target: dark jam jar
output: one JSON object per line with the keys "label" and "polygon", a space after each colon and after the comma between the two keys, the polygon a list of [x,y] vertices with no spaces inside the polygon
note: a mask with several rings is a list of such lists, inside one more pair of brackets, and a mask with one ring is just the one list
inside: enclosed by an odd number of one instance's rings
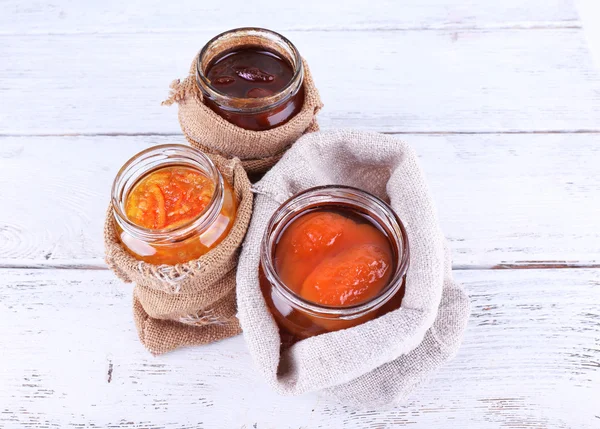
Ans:
{"label": "dark jam jar", "polygon": [[337,186],[326,186],[309,189],[288,200],[274,213],[267,227],[261,246],[261,257],[259,271],[260,286],[268,307],[279,327],[283,345],[287,346],[305,338],[359,325],[400,307],[405,289],[405,278],[409,263],[408,239],[404,226],[391,207],[377,197],[356,188]]}
{"label": "dark jam jar", "polygon": [[203,95],[205,104],[218,114],[235,125],[248,130],[261,131],[270,129],[286,123],[301,110],[304,100],[303,80],[304,76],[302,60],[295,46],[287,39],[281,35],[269,30],[258,28],[239,28],[222,33],[211,40],[204,46],[199,55],[196,70],[197,84]]}

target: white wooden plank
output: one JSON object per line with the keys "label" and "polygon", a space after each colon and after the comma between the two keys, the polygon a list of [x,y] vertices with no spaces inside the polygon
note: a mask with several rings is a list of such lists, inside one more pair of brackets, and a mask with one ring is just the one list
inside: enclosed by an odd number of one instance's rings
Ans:
{"label": "white wooden plank", "polygon": [[[502,135],[407,135],[399,136],[414,146],[419,155],[437,204],[442,227],[453,247],[455,267],[489,267],[516,263],[523,265],[600,264],[600,177],[597,172],[600,161],[600,134],[506,134]],[[114,175],[124,162],[142,149],[157,144],[185,142],[182,136],[94,137],[0,137],[0,235],[0,265],[11,266],[49,265],[56,266],[103,266],[102,227]]]}
{"label": "white wooden plank", "polygon": [[[286,32],[309,61],[325,106],[318,118],[324,127],[348,127],[393,132],[498,132],[511,131],[600,130],[600,74],[593,64],[581,29],[540,29],[532,30],[460,31],[360,31]],[[180,133],[175,107],[161,107],[160,102],[168,95],[168,86],[173,79],[184,76],[195,53],[214,32],[199,31],[190,33],[41,36],[3,36],[0,52],[1,101],[0,130],[2,134],[126,133]]]}
{"label": "white wooden plank", "polygon": [[596,66],[600,69],[600,26],[597,24],[600,23],[600,2],[593,0],[576,0],[575,3],[579,12],[579,13],[591,52],[596,62]]}
{"label": "white wooden plank", "polygon": [[241,336],[205,347],[191,348],[153,359],[137,341],[131,315],[131,288],[118,282],[109,271],[1,270],[0,309],[1,340],[0,361],[0,428],[94,427],[133,428],[248,428],[275,429],[322,428],[393,428],[406,425],[418,428],[589,428],[598,427],[600,417],[597,399],[600,393],[600,303],[600,270],[555,270],[461,271],[455,274],[464,283],[473,302],[473,313],[460,354],[416,393],[407,405],[383,412],[350,410],[310,394],[302,397],[280,397],[273,393],[255,372]]}
{"label": "white wooden plank", "polygon": [[159,0],[126,2],[115,0],[104,1],[92,8],[89,3],[71,0],[54,1],[50,2],[6,0],[1,4],[0,23],[0,33],[8,34],[106,32],[145,32],[188,31],[200,28],[217,32],[232,28],[251,25],[284,30],[402,28],[424,28],[514,25],[577,25],[577,14],[571,0],[506,0],[502,2],[491,2],[483,0],[467,0],[459,2],[448,0],[382,0],[371,2],[352,0],[341,2],[326,2],[318,0],[306,0],[302,2],[275,2],[267,0],[255,0],[251,2],[201,2],[190,0],[170,1],[168,5]]}

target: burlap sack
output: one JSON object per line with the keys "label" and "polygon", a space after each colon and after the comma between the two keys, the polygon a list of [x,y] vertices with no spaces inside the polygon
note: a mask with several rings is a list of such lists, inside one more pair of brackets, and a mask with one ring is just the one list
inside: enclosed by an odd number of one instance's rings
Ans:
{"label": "burlap sack", "polygon": [[210,156],[224,177],[233,186],[238,203],[237,217],[228,236],[210,252],[195,260],[179,265],[155,265],[136,260],[124,249],[117,236],[111,206],[108,211],[104,231],[106,262],[119,278],[126,282],[134,282],[134,317],[140,340],[151,353],[158,355],[182,346],[205,344],[240,334],[240,327],[236,317],[235,274],[239,251],[251,218],[253,198],[246,172],[238,159],[226,160],[217,156]]}
{"label": "burlap sack", "polygon": [[[434,206],[414,152],[407,144],[390,136],[380,134],[348,131],[334,131],[309,134],[301,138],[254,188],[256,205],[240,259],[237,276],[238,315],[250,353],[263,376],[280,393],[293,395],[317,391],[355,407],[383,407],[404,401],[414,388],[457,352],[470,311],[469,299],[462,289],[452,278],[450,255],[439,227]],[[299,342],[281,353],[278,329],[268,310],[258,285],[259,248],[262,237],[271,216],[281,203],[291,196],[307,188],[329,184],[339,184],[358,187],[388,201],[404,223],[408,234],[411,258],[407,275],[406,292],[401,308],[376,319],[352,328],[313,337]]]}
{"label": "burlap sack", "polygon": [[303,59],[305,100],[301,111],[286,123],[267,131],[256,131],[246,130],[235,125],[222,118],[203,103],[203,96],[196,83],[196,57],[192,63],[188,76],[183,81],[175,80],[171,85],[171,92],[169,98],[162,105],[170,105],[177,101],[179,107],[178,116],[182,131],[191,145],[207,153],[217,154],[227,158],[237,157],[242,160],[242,164],[249,174],[263,173],[275,164],[292,144],[305,133],[319,130],[315,115],[323,106],[306,62]]}

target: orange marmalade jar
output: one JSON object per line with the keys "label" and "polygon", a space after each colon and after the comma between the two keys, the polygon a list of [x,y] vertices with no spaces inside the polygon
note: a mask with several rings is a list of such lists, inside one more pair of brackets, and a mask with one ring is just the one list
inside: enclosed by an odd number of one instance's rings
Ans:
{"label": "orange marmalade jar", "polygon": [[408,237],[402,223],[391,207],[377,197],[356,188],[340,186],[325,186],[310,189],[296,195],[280,206],[271,218],[262,241],[259,274],[260,286],[267,304],[279,327],[284,346],[309,337],[358,325],[400,307],[405,289],[405,278],[409,263]]}
{"label": "orange marmalade jar", "polygon": [[189,146],[172,144],[155,146],[139,153],[125,163],[115,178],[112,189],[112,202],[115,225],[122,243],[129,253],[137,259],[150,263],[172,265],[189,261],[202,256],[222,241],[231,229],[236,216],[237,204],[232,188],[209,158],[201,152]]}

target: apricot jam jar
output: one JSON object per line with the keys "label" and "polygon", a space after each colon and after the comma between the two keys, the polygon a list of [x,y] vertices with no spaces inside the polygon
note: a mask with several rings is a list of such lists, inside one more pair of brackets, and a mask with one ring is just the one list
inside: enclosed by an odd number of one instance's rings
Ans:
{"label": "apricot jam jar", "polygon": [[172,144],[155,146],[139,153],[125,163],[115,178],[112,189],[112,202],[115,224],[120,240],[129,253],[139,260],[158,265],[165,264],[172,265],[189,261],[202,256],[222,241],[231,229],[236,216],[237,202],[231,186],[223,177],[212,161],[201,152],[189,146]]}
{"label": "apricot jam jar", "polygon": [[203,95],[204,103],[216,113],[231,123],[247,130],[260,131],[271,129],[287,122],[301,110],[304,100],[304,91],[303,87],[304,71],[301,57],[295,46],[287,39],[281,35],[269,30],[258,28],[240,28],[225,32],[215,37],[204,46],[199,54],[196,66],[196,76],[197,84]]}
{"label": "apricot jam jar", "polygon": [[402,223],[390,206],[380,199],[359,189],[341,186],[326,186],[309,189],[296,195],[281,205],[271,218],[262,240],[259,272],[260,286],[266,302],[279,327],[283,346],[309,337],[358,325],[400,307],[404,295],[406,274],[409,263],[409,246],[406,231]]}

